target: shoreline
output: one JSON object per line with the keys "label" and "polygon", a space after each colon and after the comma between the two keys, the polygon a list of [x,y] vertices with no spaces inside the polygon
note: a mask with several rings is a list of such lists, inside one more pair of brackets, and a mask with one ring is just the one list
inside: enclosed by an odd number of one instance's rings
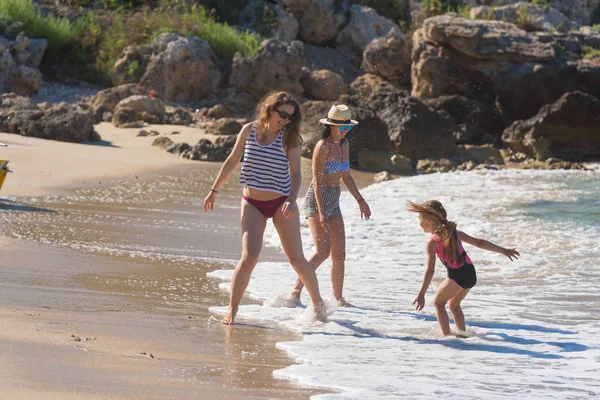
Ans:
{"label": "shoreline", "polygon": [[[0,270],[2,286],[0,319],[4,328],[0,334],[1,361],[8,367],[0,376],[0,394],[12,398],[46,399],[51,398],[77,399],[122,398],[164,398],[169,396],[199,398],[280,398],[303,399],[324,391],[274,377],[273,371],[296,363],[285,351],[275,349],[276,342],[301,340],[301,335],[275,327],[242,325],[228,327],[214,321],[205,304],[190,303],[165,308],[125,285],[133,276],[142,279],[156,279],[162,276],[198,276],[211,290],[201,295],[208,305],[225,304],[229,295],[218,290],[218,282],[205,276],[205,272],[219,268],[208,264],[175,274],[163,263],[97,254],[12,237],[13,232],[4,232],[0,237],[3,259]],[[44,196],[57,197],[108,189],[112,186],[159,179],[161,175],[197,173],[209,180],[221,164],[185,160],[150,146],[152,138],[133,136],[137,130],[119,130],[101,126],[103,137],[111,139],[112,147],[48,141],[11,134],[0,134],[0,141],[8,142],[1,154],[15,172],[8,176],[1,192],[2,198],[11,197],[35,204],[44,201]],[[230,235],[237,238],[236,215],[231,215],[232,202],[239,194],[239,187],[232,179],[226,186],[220,211]],[[45,215],[33,206],[19,207],[18,201],[0,204],[0,210],[26,219]],[[48,208],[58,215],[57,226],[36,224],[36,230],[56,231],[63,229],[59,223],[62,216],[80,212],[76,206],[59,204]],[[178,141],[196,141],[206,134],[196,129],[187,132],[182,132]],[[265,249],[263,259],[283,259],[278,251]],[[57,161],[44,165],[51,153],[62,155]],[[227,247],[230,236],[216,241],[220,247]],[[168,126],[156,126],[164,132],[172,129]],[[152,166],[157,159],[163,167]],[[243,303],[254,302],[245,298]],[[240,250],[227,250],[232,254]]]}

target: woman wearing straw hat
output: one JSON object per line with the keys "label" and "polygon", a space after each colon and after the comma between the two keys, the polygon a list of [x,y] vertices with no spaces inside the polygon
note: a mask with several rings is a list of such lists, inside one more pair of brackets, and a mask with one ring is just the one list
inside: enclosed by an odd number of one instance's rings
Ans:
{"label": "woman wearing straw hat", "polygon": [[[314,148],[312,163],[313,179],[308,189],[305,200],[305,213],[309,223],[315,246],[315,251],[309,259],[310,264],[316,269],[331,255],[332,259],[331,278],[334,294],[339,306],[349,306],[342,294],[343,290],[345,263],[345,234],[344,223],[339,204],[341,179],[351,194],[357,201],[362,218],[369,219],[371,212],[367,203],[361,195],[351,175],[349,159],[349,144],[345,137],[348,133],[358,122],[352,119],[350,109],[345,105],[333,105],[328,114],[327,118],[322,119],[321,138]],[[289,297],[288,305],[294,306],[298,305],[303,284],[301,280],[297,279],[292,292]]]}

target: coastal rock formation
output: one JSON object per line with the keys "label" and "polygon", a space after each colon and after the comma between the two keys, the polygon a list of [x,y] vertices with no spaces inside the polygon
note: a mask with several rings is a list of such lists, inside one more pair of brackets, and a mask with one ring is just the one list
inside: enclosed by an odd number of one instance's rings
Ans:
{"label": "coastal rock formation", "polygon": [[145,72],[153,52],[153,47],[150,45],[141,45],[139,46],[129,46],[122,50],[118,58],[113,67],[112,80],[113,85],[117,86],[130,83],[135,83],[139,82]]}
{"label": "coastal rock formation", "polygon": [[582,25],[587,25],[591,24],[595,14],[600,7],[600,0],[587,0],[583,1],[579,0],[550,0],[550,5],[567,16],[572,20]]}
{"label": "coastal rock formation", "polygon": [[559,100],[542,108],[537,115],[527,120],[516,121],[504,131],[502,139],[512,150],[523,153],[541,160],[551,157],[557,157],[569,161],[600,157],[600,100],[594,96],[581,92],[565,93]]}
{"label": "coastal rock formation", "polygon": [[363,52],[369,43],[378,38],[386,36],[391,29],[399,29],[397,24],[387,18],[381,16],[372,8],[355,4],[350,7],[350,21],[346,27],[339,33],[336,39],[336,49],[339,51],[348,55],[360,66]]}
{"label": "coastal rock formation", "polygon": [[411,160],[406,157],[383,150],[375,150],[364,148],[359,151],[358,158],[358,165],[362,170],[374,172],[385,171],[395,174],[404,175],[413,175],[413,170]]}
{"label": "coastal rock formation", "polygon": [[305,62],[303,44],[299,41],[294,41],[288,44],[282,42],[276,39],[263,40],[257,53],[249,59],[238,53],[234,56],[230,81],[230,85],[241,91],[247,92],[260,96],[272,91],[279,90],[288,91],[295,94],[303,94],[303,88],[300,81],[303,75],[303,69]]}
{"label": "coastal rock formation", "polygon": [[77,104],[57,103],[59,104],[36,105],[29,99],[12,93],[0,95],[0,131],[19,134],[24,136],[78,143],[96,140],[100,139],[93,128],[94,118],[93,112],[89,109]]}
{"label": "coastal rock formation", "polygon": [[21,95],[28,95],[36,92],[40,90],[42,86],[42,75],[38,69],[40,63],[47,46],[47,41],[44,39],[30,39],[24,36],[18,35],[13,42],[0,35],[0,93],[11,92]]}
{"label": "coastal rock formation", "polygon": [[428,18],[421,28],[415,32],[413,39],[412,94],[422,99],[429,99],[447,95],[459,95],[477,100],[487,105],[497,107],[506,123],[533,116],[543,105],[556,101],[565,92],[580,90],[596,95],[600,94],[600,61],[596,59],[583,60],[557,56],[558,42],[551,37],[534,35],[517,28],[514,24],[497,21],[475,21],[447,16]]}
{"label": "coastal rock formation", "polygon": [[361,68],[352,62],[351,58],[333,48],[323,47],[319,47],[305,43],[304,48],[304,53],[306,65],[310,70],[328,70],[338,74],[342,77],[347,84],[349,84],[362,74]]}
{"label": "coastal rock formation", "polygon": [[327,70],[316,70],[318,71],[313,71],[301,80],[306,95],[307,95],[317,100],[336,100],[341,95],[347,92],[348,87],[340,75]]}
{"label": "coastal rock formation", "polygon": [[336,0],[278,0],[287,10],[295,16],[299,23],[298,38],[306,42],[317,45],[324,45],[334,41],[344,21],[344,11],[336,12]]}
{"label": "coastal rock formation", "polygon": [[458,129],[455,136],[455,143],[460,144],[476,144],[484,141],[493,142],[500,136],[502,130],[498,130],[498,125],[494,111],[479,101],[456,95],[443,96],[433,99],[423,100],[424,104],[436,111],[439,114],[450,119],[456,124]]}
{"label": "coastal rock formation", "polygon": [[580,25],[570,20],[562,13],[552,7],[545,7],[543,8],[536,4],[523,2],[497,7],[489,7],[485,6],[475,7],[470,10],[470,18],[475,19],[496,20],[514,23],[521,28],[527,31],[556,31],[566,33],[580,28]]}
{"label": "coastal rock formation", "polygon": [[404,85],[410,85],[411,49],[410,41],[399,28],[394,27],[384,36],[373,40],[368,44],[363,52],[362,63],[362,68],[365,72],[379,75],[390,81]]}
{"label": "coastal rock formation", "polygon": [[127,84],[104,89],[91,98],[90,104],[91,108],[94,113],[96,122],[100,122],[104,120],[105,113],[112,113],[114,109],[120,101],[128,97],[141,94],[141,93],[135,84]]}
{"label": "coastal rock formation", "polygon": [[167,101],[183,102],[200,99],[208,95],[219,86],[221,75],[217,65],[217,58],[206,41],[195,37],[183,37],[172,34],[162,34],[153,41],[153,54],[139,83],[139,88],[147,93],[156,90],[157,96]]}
{"label": "coastal rock formation", "polygon": [[121,100],[116,106],[113,113],[113,117],[112,121],[113,125],[122,127],[127,124],[139,121],[155,124],[163,123],[165,119],[165,106],[160,100],[146,96],[140,95],[134,95]]}

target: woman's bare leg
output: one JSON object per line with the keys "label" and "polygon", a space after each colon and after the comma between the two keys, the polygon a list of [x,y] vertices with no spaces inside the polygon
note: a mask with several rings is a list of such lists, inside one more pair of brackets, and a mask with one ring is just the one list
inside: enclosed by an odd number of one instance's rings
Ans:
{"label": "woman's bare leg", "polygon": [[344,217],[340,216],[329,220],[332,264],[331,273],[331,279],[334,296],[338,302],[346,302],[343,299],[343,289],[345,269],[346,248],[345,243],[345,230],[343,218]]}
{"label": "woman's bare leg", "polygon": [[238,308],[239,304],[248,285],[252,272],[258,261],[262,247],[264,231],[266,226],[266,217],[255,207],[243,200],[242,199],[241,212],[242,252],[241,258],[234,271],[232,278],[231,293],[230,298],[229,309],[226,315],[221,321],[225,324],[233,324]]}
{"label": "woman's bare leg", "polygon": [[445,336],[450,334],[449,318],[445,308],[447,302],[464,289],[453,280],[448,278],[447,278],[442,282],[434,299],[434,304],[436,308],[436,315],[442,332]]}
{"label": "woman's bare leg", "polygon": [[[309,259],[309,262],[315,270],[330,256],[330,238],[329,233],[325,231],[318,218],[318,216],[310,216],[308,220],[315,246],[315,250]],[[296,282],[295,282],[291,296],[293,298],[299,299],[304,286],[300,278],[297,278]]]}
{"label": "woman's bare leg", "polygon": [[314,269],[304,256],[302,246],[300,231],[299,213],[297,211],[291,218],[285,218],[281,212],[281,207],[272,219],[279,235],[283,249],[289,261],[304,284],[310,295],[313,303],[314,310],[319,320],[326,320],[326,316],[324,308],[324,303],[319,291],[319,286]]}

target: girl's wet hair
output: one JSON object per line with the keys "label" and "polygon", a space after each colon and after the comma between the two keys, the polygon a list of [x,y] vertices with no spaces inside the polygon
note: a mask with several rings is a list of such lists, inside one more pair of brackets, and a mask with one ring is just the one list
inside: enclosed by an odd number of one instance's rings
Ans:
{"label": "girl's wet hair", "polygon": [[291,105],[294,107],[293,118],[286,128],[284,139],[284,146],[286,150],[300,146],[303,141],[300,135],[301,113],[298,101],[290,94],[286,92],[275,92],[265,95],[258,104],[255,118],[258,122],[259,129],[264,130],[271,115],[278,107],[285,105]]}
{"label": "girl's wet hair", "polygon": [[430,200],[420,204],[415,203],[409,200],[407,206],[409,211],[419,213],[420,217],[424,218],[432,222],[434,227],[434,233],[442,239],[444,246],[448,252],[452,260],[460,262],[462,261],[462,254],[460,254],[458,247],[458,237],[456,228],[457,224],[455,222],[447,220],[447,213],[441,202],[434,200]]}

